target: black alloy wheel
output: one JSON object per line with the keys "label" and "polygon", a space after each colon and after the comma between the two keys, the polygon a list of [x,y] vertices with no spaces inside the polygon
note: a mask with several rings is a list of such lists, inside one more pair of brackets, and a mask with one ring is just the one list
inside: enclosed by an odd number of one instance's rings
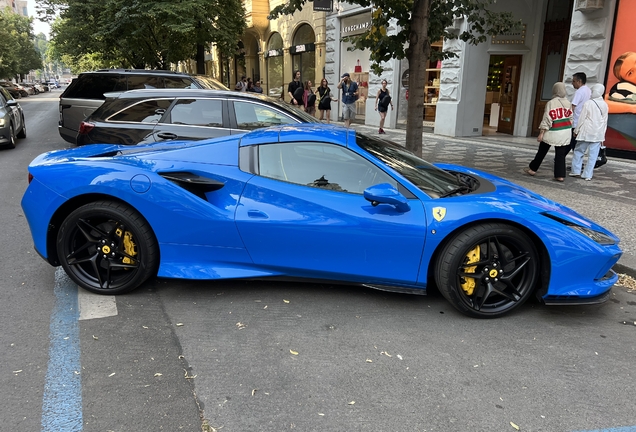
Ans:
{"label": "black alloy wheel", "polygon": [[112,295],[125,293],[135,289],[156,272],[159,257],[157,241],[148,223],[138,212],[123,204],[107,201],[99,201],[82,206],[71,213],[63,222],[57,235],[57,250],[60,261],[65,271],[73,281],[85,289],[95,293]]}
{"label": "black alloy wheel", "polygon": [[469,316],[480,318],[492,318],[499,317],[519,307],[529,298],[535,287],[539,271],[538,254],[534,244],[528,236],[518,228],[500,223],[486,223],[468,228],[454,236],[445,246],[438,258],[436,270],[436,282],[441,293],[456,309]]}

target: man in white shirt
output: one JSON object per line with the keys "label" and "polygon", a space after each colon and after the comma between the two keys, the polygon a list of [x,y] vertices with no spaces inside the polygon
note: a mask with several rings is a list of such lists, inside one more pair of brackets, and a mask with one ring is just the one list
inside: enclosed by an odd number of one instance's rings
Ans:
{"label": "man in white shirt", "polygon": [[[572,126],[574,131],[578,124],[578,120],[584,103],[590,99],[591,93],[591,89],[586,84],[586,74],[582,72],[578,72],[573,75],[572,84],[576,91],[575,92],[572,100],[573,120]],[[573,133],[569,149],[566,151],[568,152],[576,147],[576,138]]]}
{"label": "man in white shirt", "polygon": [[[591,90],[591,98],[583,104],[577,127],[573,130],[577,138],[577,143],[572,161],[572,170],[569,176],[576,177],[580,177],[585,180],[592,180],[593,172],[601,144],[604,142],[608,119],[608,106],[603,97],[605,89],[603,85],[599,84],[595,84]],[[584,170],[582,170],[584,154],[588,150],[588,158]]]}

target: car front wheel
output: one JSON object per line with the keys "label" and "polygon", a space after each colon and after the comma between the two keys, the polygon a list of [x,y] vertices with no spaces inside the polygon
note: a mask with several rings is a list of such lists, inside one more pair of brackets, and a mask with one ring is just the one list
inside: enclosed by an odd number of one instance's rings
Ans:
{"label": "car front wheel", "polygon": [[138,212],[123,204],[107,201],[99,201],[82,206],[66,217],[58,233],[57,240],[57,250],[60,261],[65,271],[73,281],[85,289],[100,294],[122,294],[133,290],[156,272],[159,256],[157,241],[148,223]]}
{"label": "car front wheel", "polygon": [[445,246],[438,257],[436,269],[436,282],[441,293],[456,309],[469,316],[481,318],[490,318],[499,317],[521,306],[529,297],[534,290],[539,272],[538,254],[534,244],[524,232],[513,226],[497,223],[486,223],[468,228],[454,236]]}

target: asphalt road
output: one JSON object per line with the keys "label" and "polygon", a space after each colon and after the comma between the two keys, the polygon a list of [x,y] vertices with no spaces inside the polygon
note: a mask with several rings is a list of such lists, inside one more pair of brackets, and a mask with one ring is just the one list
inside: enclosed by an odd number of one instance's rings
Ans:
{"label": "asphalt road", "polygon": [[[0,389],[5,397],[0,409],[0,431],[201,431],[201,416],[217,431],[516,431],[586,431],[606,429],[623,432],[636,430],[636,413],[633,406],[634,365],[636,358],[636,293],[617,287],[607,304],[581,307],[546,307],[533,300],[512,315],[496,320],[473,320],[460,315],[438,295],[422,297],[394,294],[347,286],[269,282],[196,282],[153,279],[131,294],[114,298],[86,295],[36,255],[19,203],[27,184],[26,165],[37,153],[67,146],[57,133],[57,96],[56,92],[22,99],[29,131],[15,150],[0,150],[2,249],[0,253],[0,366]],[[564,188],[542,178],[519,178],[519,168],[530,150],[504,144],[487,144],[488,158],[469,141],[449,140],[434,137],[437,160],[454,162],[463,154],[463,162],[498,173],[590,214],[593,205],[602,204],[602,217],[592,217],[611,228],[634,222],[631,183],[622,183],[623,195],[583,189],[583,184]],[[104,312],[101,318],[86,318],[84,309]],[[608,176],[623,177],[608,167]]]}

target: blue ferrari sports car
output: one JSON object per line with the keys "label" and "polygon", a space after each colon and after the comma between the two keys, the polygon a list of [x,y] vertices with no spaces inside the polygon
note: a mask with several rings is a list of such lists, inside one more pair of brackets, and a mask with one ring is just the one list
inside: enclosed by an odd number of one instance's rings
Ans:
{"label": "blue ferrari sports car", "polygon": [[275,127],[206,141],[160,143],[141,146],[95,145],[46,153],[37,157],[29,166],[29,184],[22,201],[37,252],[53,266],[61,265],[75,283],[94,293],[117,294],[131,291],[153,276],[190,279],[271,278],[357,284],[384,290],[420,294],[435,286],[456,309],[472,317],[497,317],[516,309],[534,293],[546,304],[590,304],[605,301],[618,276],[611,269],[621,256],[617,236],[572,210],[502,178],[460,166],[429,163],[393,143],[336,126],[303,124]]}

